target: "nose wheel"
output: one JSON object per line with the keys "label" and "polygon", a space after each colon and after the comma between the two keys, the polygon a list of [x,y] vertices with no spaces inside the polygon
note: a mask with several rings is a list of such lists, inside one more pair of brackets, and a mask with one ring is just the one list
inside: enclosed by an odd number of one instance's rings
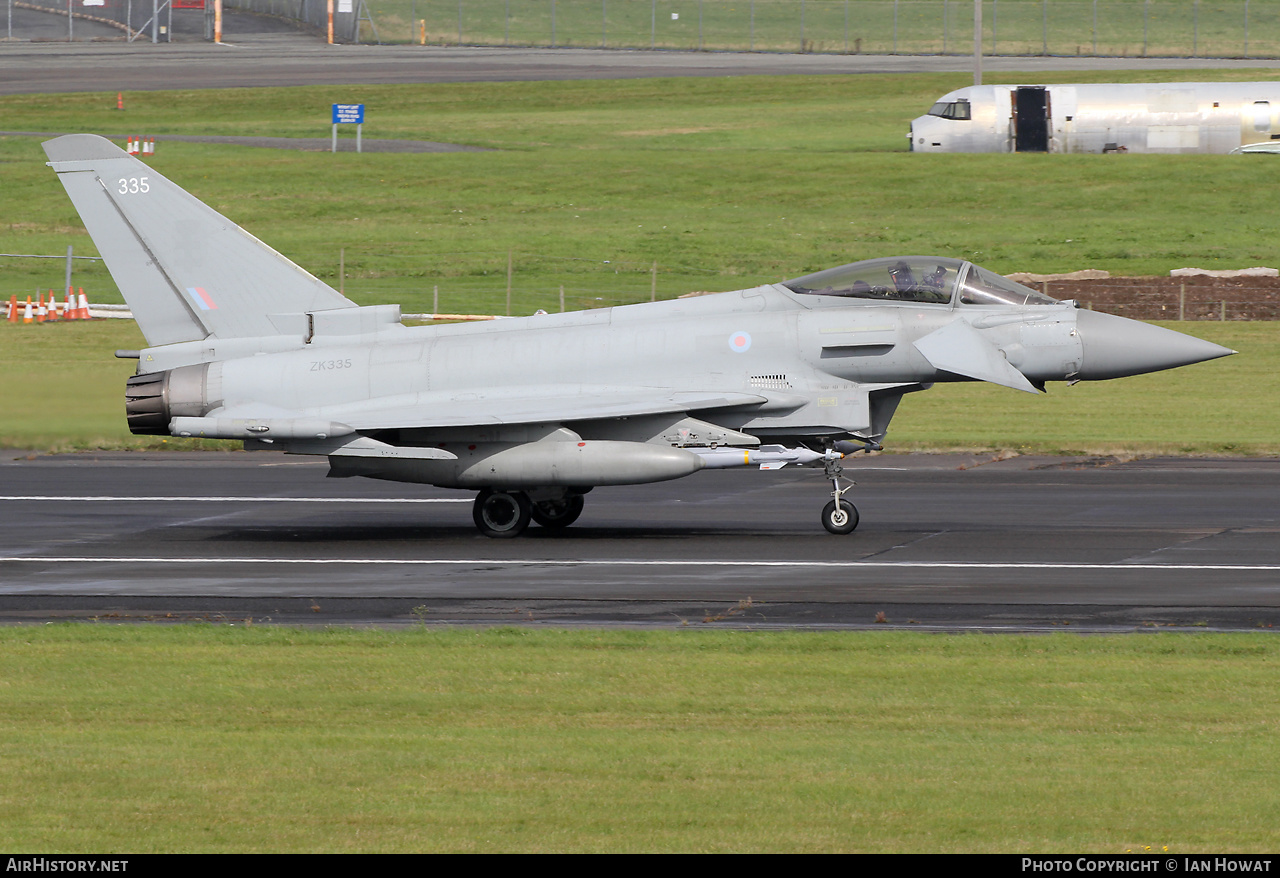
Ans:
{"label": "nose wheel", "polygon": [[855,485],[851,480],[846,487],[841,487],[840,476],[844,473],[839,461],[844,456],[829,446],[823,458],[824,474],[832,483],[832,500],[827,503],[822,512],[822,524],[827,531],[833,534],[849,534],[855,530],[859,522],[859,515],[855,506],[843,497]]}
{"label": "nose wheel", "polygon": [[840,501],[833,500],[828,502],[822,512],[822,522],[825,529],[829,532],[835,534],[849,534],[857,527],[859,520],[859,515],[855,506],[842,498]]}

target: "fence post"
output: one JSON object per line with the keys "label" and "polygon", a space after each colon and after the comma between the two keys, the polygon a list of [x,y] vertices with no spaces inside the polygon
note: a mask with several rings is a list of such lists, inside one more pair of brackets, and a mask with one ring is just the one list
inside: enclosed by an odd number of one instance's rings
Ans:
{"label": "fence post", "polygon": [[1243,53],[1245,57],[1248,57],[1249,52],[1248,48],[1249,40],[1248,32],[1249,28],[1249,0],[1245,0],[1244,9],[1244,49]]}
{"label": "fence post", "polygon": [[438,285],[433,285],[433,318],[440,313],[439,310],[439,300]]}
{"label": "fence post", "polygon": [[1149,6],[1150,4],[1150,0],[1144,0],[1144,39],[1142,52],[1142,56],[1145,57],[1147,53],[1148,43]]}
{"label": "fence post", "polygon": [[1179,304],[1179,321],[1185,321],[1185,281],[1180,283]]}
{"label": "fence post", "polygon": [[1047,0],[1042,0],[1042,55],[1048,56],[1047,45]]}
{"label": "fence post", "polygon": [[845,54],[849,54],[849,0],[845,0],[844,5],[844,48]]}
{"label": "fence post", "polygon": [[[948,0],[943,0],[943,33],[942,54],[946,56],[947,52],[948,24]],[[847,0],[846,1],[846,52],[847,50]]]}
{"label": "fence post", "polygon": [[754,51],[754,22],[755,0],[751,0],[750,11],[750,36],[749,51]]}
{"label": "fence post", "polygon": [[699,37],[698,44],[698,50],[703,51],[703,0],[699,0],[698,7],[699,16],[698,33]]}
{"label": "fence post", "polygon": [[1222,300],[1221,305],[1220,318],[1222,322],[1226,322],[1226,306],[1227,304],[1225,300]]}
{"label": "fence post", "polygon": [[993,12],[992,10],[993,55],[998,55],[998,0],[992,0]]}
{"label": "fence post", "polygon": [[601,45],[602,49],[607,47],[607,0],[601,0],[602,4],[602,41]]}
{"label": "fence post", "polygon": [[565,288],[563,284],[559,288],[559,298],[560,312],[564,313],[565,309]]}
{"label": "fence post", "polygon": [[974,0],[974,85],[979,87],[982,83],[982,40],[983,36],[982,17],[982,0]]}
{"label": "fence post", "polygon": [[1195,0],[1193,7],[1193,58],[1197,56],[1198,42],[1198,20],[1199,0]]}
{"label": "fence post", "polygon": [[800,33],[800,52],[805,54],[805,15],[806,7],[805,0],[801,0]]}
{"label": "fence post", "polygon": [[510,13],[510,0],[506,0],[505,7],[504,30],[504,46],[509,45],[509,27],[511,18]]}
{"label": "fence post", "polygon": [[556,21],[557,4],[556,0],[552,0],[551,9],[551,47],[555,48],[557,44]]}
{"label": "fence post", "polygon": [[657,0],[652,0],[651,17],[651,49],[656,48],[656,4]]}
{"label": "fence post", "polygon": [[894,0],[893,31],[893,46],[892,53],[897,55],[898,45],[898,22],[899,0]]}
{"label": "fence post", "polygon": [[651,275],[651,301],[656,302],[656,286],[657,264],[656,260],[652,262]]}
{"label": "fence post", "polygon": [[1098,52],[1097,47],[1097,0],[1093,0],[1092,17],[1092,34],[1093,56],[1097,56]]}

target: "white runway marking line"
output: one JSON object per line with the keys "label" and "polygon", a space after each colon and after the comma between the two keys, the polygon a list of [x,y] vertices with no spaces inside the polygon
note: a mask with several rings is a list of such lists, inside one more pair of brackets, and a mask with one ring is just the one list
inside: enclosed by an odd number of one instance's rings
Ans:
{"label": "white runway marking line", "polygon": [[209,497],[189,496],[176,497],[156,496],[54,496],[32,495],[0,495],[0,501],[28,501],[67,502],[71,501],[94,502],[251,502],[274,503],[369,503],[373,504],[420,503],[473,503],[473,498],[333,498],[216,496]]}
{"label": "white runway marking line", "polygon": [[351,565],[472,566],[508,567],[547,566],[552,567],[631,566],[646,567],[797,567],[827,569],[870,568],[913,569],[1013,569],[1136,571],[1163,570],[1202,571],[1280,571],[1280,565],[1073,563],[1011,562],[752,561],[670,560],[614,559],[610,560],[550,559],[521,560],[477,559],[371,559],[349,558],[326,559],[306,558],[263,558],[241,557],[217,558],[111,557],[0,556],[0,564],[7,561],[56,564],[83,563],[158,564]]}

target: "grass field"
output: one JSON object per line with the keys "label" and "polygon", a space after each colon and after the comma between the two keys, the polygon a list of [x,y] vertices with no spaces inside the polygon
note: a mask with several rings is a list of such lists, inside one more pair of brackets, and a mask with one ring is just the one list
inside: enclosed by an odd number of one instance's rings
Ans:
{"label": "grass field", "polygon": [[[570,308],[648,299],[654,263],[660,298],[695,290],[734,289],[885,253],[922,252],[967,256],[1000,272],[1103,268],[1122,275],[1163,273],[1190,264],[1230,268],[1274,262],[1278,227],[1269,195],[1280,170],[1265,161],[1216,156],[913,155],[905,152],[906,125],[941,93],[965,83],[964,76],[856,76],[343,87],[130,94],[122,116],[112,94],[5,97],[0,106],[13,130],[325,136],[332,100],[367,104],[366,137],[430,139],[489,147],[493,152],[428,155],[314,153],[163,142],[152,165],[359,302],[398,301],[409,311],[431,310],[436,289],[442,311],[504,312],[507,258],[513,256],[515,313],[557,309],[562,285]],[[0,139],[1,192],[0,253],[96,254],[33,137]],[[59,260],[0,259],[0,297],[62,286],[63,269]],[[96,262],[73,278],[96,301],[121,301],[105,272]]]}
{"label": "grass field", "polygon": [[[851,53],[971,54],[973,4],[964,0],[615,0],[372,0],[367,4],[376,28],[362,26],[362,41],[419,42],[442,44]],[[992,54],[1266,57],[1280,56],[1280,1],[1242,0],[1169,0],[1152,3],[1134,0],[1004,0],[984,3],[984,50]],[[251,8],[286,10],[288,5],[277,0],[246,0]]]}
{"label": "grass field", "polygon": [[1175,853],[1274,851],[1280,842],[1279,750],[1274,746],[1280,642],[1270,635],[1095,637],[946,636],[882,633],[637,632],[498,630],[303,631],[239,626],[177,628],[89,625],[0,630],[0,770],[0,845],[10,852],[201,851],[975,851],[1120,853],[1149,845]]}

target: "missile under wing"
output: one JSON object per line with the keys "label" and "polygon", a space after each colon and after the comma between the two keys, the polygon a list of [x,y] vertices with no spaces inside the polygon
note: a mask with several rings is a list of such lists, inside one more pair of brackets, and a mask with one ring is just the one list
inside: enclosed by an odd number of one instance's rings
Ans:
{"label": "missile under wing", "polygon": [[134,433],[244,440],[245,448],[327,456],[333,476],[357,476],[475,490],[474,522],[487,536],[516,536],[532,521],[553,529],[573,524],[593,487],[671,480],[721,466],[821,465],[833,488],[821,520],[832,533],[850,533],[859,523],[839,461],[853,450],[879,448],[902,396],[942,381],[980,380],[1036,394],[1047,381],[1103,379],[1169,368],[1230,354],[1228,349],[1175,332],[1059,302],[960,259],[919,256],[872,259],[777,284],[701,297],[470,325],[405,327],[397,305],[358,306],[100,136],[71,134],[44,143],[46,153],[148,340],[126,389],[126,415]]}

